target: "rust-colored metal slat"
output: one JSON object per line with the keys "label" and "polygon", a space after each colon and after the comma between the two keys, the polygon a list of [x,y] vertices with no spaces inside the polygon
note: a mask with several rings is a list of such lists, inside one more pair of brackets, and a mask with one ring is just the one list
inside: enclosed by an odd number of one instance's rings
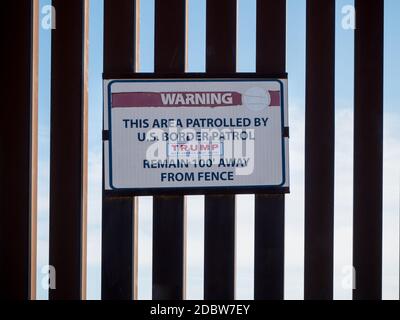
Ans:
{"label": "rust-colored metal slat", "polygon": [[3,99],[0,111],[1,126],[0,133],[0,280],[0,299],[35,299],[36,291],[36,197],[37,175],[37,80],[38,44],[38,1],[29,0],[25,1],[4,1],[0,13],[0,27],[2,46],[1,72],[0,76],[2,81],[1,94]]}
{"label": "rust-colored metal slat", "polygon": [[316,0],[307,0],[307,18],[306,103],[306,120],[305,129],[306,133],[305,148],[305,274],[304,293],[305,299],[333,300],[333,292],[334,202],[335,118],[335,0],[320,1]]}
{"label": "rust-colored metal slat", "polygon": [[[255,197],[255,241],[254,280],[254,298],[257,300],[279,300],[283,299],[284,293],[284,258],[285,194],[257,194]],[[285,73],[286,69],[286,0],[259,0],[257,1],[256,72],[261,74],[280,75]]]}
{"label": "rust-colored metal slat", "polygon": [[382,298],[382,214],[383,174],[383,75],[384,49],[384,0],[356,0],[355,5],[357,16],[357,28],[355,32],[355,86],[354,103],[355,107],[354,114],[354,193],[353,248],[353,263],[355,270],[355,283],[356,287],[353,291],[353,300],[378,300]]}
{"label": "rust-colored metal slat", "polygon": [[[205,210],[204,275],[204,300],[233,300],[235,297],[235,230],[236,216],[235,195],[205,195]],[[237,4],[236,0],[207,0],[206,5],[206,73],[231,74],[236,71],[236,35],[237,13]]]}
{"label": "rust-colored metal slat", "polygon": [[[118,198],[107,196],[103,193],[102,208],[102,247],[101,296],[102,300],[131,300],[136,298],[137,286],[136,268],[137,244],[137,202],[133,197]],[[103,68],[104,74],[128,74],[136,71],[137,62],[137,27],[138,1],[132,0],[104,0],[104,53]]]}
{"label": "rust-colored metal slat", "polygon": [[[153,279],[152,297],[156,300],[184,300],[185,292],[185,200],[183,195],[176,196],[154,196],[153,201],[153,267],[152,271]],[[155,61],[154,68],[156,74],[184,74],[186,67],[186,17],[186,0],[173,0],[169,1],[155,0]]]}
{"label": "rust-colored metal slat", "polygon": [[53,300],[68,299],[85,299],[86,277],[86,235],[87,171],[87,39],[88,0],[53,0],[52,4],[57,14],[56,29],[52,29],[51,100],[50,192],[50,247],[49,262],[56,270],[56,289],[49,288],[49,298]]}

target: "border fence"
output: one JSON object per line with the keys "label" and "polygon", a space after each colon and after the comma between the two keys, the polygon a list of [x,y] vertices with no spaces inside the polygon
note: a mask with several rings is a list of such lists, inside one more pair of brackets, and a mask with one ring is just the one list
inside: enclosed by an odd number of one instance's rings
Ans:
{"label": "border fence", "polygon": [[[0,150],[0,297],[35,299],[36,255],[37,141],[38,0],[14,0],[3,2],[0,17],[4,57],[1,62],[2,93]],[[88,0],[52,0],[57,13],[57,29],[52,31],[51,98],[50,227],[50,264],[57,269],[57,289],[49,292],[49,299],[86,299],[86,251],[88,76]],[[335,0],[307,0],[305,192],[305,272],[304,287],[305,299],[333,299],[333,275],[335,100]],[[356,272],[356,288],[353,292],[353,299],[382,299],[382,201],[383,125],[383,0],[355,0],[357,27],[355,34],[354,197],[353,261]],[[137,200],[132,197],[114,197],[103,193],[102,208],[102,258],[101,299],[135,299],[137,294]],[[153,246],[152,299],[185,299],[186,221],[184,193],[153,196]],[[235,194],[206,194],[205,199],[204,273],[204,300],[233,300],[235,295]],[[259,194],[255,196],[254,296],[256,300],[280,300],[284,298],[284,246],[285,194]],[[104,78],[123,75],[137,77],[139,0],[104,0]],[[187,55],[187,0],[155,0],[155,77],[178,77],[185,75]],[[206,77],[215,74],[230,77],[236,74],[236,40],[237,0],[207,0],[206,19]],[[278,77],[286,73],[286,0],[257,0],[256,43],[256,75]],[[13,121],[6,120],[12,109]]]}

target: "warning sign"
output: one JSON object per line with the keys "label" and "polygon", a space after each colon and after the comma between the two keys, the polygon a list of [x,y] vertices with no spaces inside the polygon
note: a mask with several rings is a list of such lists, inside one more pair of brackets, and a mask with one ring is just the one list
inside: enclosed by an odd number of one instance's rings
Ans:
{"label": "warning sign", "polygon": [[288,162],[288,144],[287,79],[149,79],[121,80],[104,80],[104,110],[105,190],[141,192],[158,190],[173,189],[188,193],[192,190],[248,190],[289,189]]}

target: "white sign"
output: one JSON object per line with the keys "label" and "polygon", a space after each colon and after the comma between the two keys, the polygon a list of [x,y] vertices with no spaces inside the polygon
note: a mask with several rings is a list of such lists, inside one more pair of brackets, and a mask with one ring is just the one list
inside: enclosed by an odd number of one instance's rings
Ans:
{"label": "white sign", "polygon": [[288,126],[287,80],[283,79],[166,79],[104,80],[104,126],[105,136],[104,147],[105,189],[118,191],[149,192],[159,189],[176,189],[186,193],[191,190],[247,190],[251,191],[272,189],[287,190],[289,186],[288,153],[288,138],[284,135]]}

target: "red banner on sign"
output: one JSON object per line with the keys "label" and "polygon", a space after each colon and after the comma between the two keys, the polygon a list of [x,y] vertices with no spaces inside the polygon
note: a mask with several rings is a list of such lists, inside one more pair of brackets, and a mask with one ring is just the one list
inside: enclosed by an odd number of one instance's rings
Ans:
{"label": "red banner on sign", "polygon": [[[119,108],[142,107],[216,107],[239,106],[243,105],[243,95],[237,92],[159,92],[125,92],[121,93],[112,93],[112,108]],[[269,107],[280,106],[280,91],[269,91],[270,101]]]}

